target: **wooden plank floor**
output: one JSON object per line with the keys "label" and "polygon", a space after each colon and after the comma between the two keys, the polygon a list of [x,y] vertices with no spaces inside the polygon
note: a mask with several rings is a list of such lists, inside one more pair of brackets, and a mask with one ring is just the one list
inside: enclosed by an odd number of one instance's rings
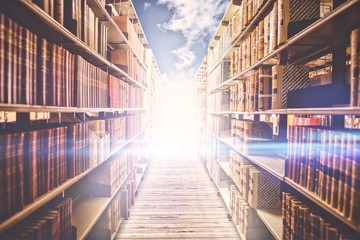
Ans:
{"label": "wooden plank floor", "polygon": [[217,189],[211,181],[209,176],[194,147],[188,145],[180,147],[173,145],[162,149],[158,149],[161,153],[156,155],[149,164],[145,174],[144,179],[140,186],[139,193],[134,205],[130,211],[130,216],[128,220],[124,220],[115,239],[129,239],[133,240],[148,239],[200,239],[227,239],[231,240],[240,239],[233,222],[227,219],[227,209],[220,197],[217,196]]}

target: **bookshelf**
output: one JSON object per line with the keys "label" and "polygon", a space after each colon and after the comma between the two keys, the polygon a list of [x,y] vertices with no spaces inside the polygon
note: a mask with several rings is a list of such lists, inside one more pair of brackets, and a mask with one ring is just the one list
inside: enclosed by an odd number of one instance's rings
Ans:
{"label": "bookshelf", "polygon": [[[211,94],[228,89],[231,86],[241,79],[247,79],[253,70],[263,65],[273,65],[280,61],[280,57],[284,55],[289,56],[288,63],[298,63],[321,56],[330,51],[331,47],[337,43],[345,40],[351,29],[359,28],[359,24],[356,20],[358,11],[360,10],[360,2],[355,0],[356,1],[347,1],[326,16],[320,19],[289,39],[283,44],[266,56],[265,56],[250,67],[236,75],[228,79],[219,85],[209,91]],[[345,23],[343,24],[340,31],[338,22]]]}
{"label": "bookshelf", "polygon": [[[356,160],[352,158],[351,163],[347,163],[347,174],[343,173],[340,181],[334,176],[339,171],[345,171],[345,163],[326,159],[327,169],[334,172],[324,172],[324,165],[310,165],[315,161],[319,164],[324,155],[323,146],[327,146],[326,140],[315,142],[314,135],[310,137],[305,135],[309,129],[317,129],[324,136],[329,136],[329,157],[343,159],[347,156],[354,156],[345,143],[358,136],[359,132],[356,123],[347,125],[346,121],[350,119],[356,120],[360,113],[354,94],[354,81],[348,73],[356,68],[356,44],[356,35],[350,40],[350,34],[360,27],[358,15],[360,8],[360,1],[309,1],[300,3],[292,0],[248,1],[244,0],[231,2],[208,48],[209,65],[206,79],[195,77],[195,82],[207,82],[205,126],[199,148],[204,159],[212,159],[207,167],[212,178],[217,182],[218,176],[211,171],[214,167],[226,175],[230,185],[230,191],[224,200],[229,201],[233,220],[240,227],[243,239],[254,239],[251,233],[252,225],[244,226],[246,222],[239,209],[235,209],[234,201],[245,201],[258,216],[266,228],[253,228],[269,232],[274,239],[289,239],[294,236],[294,231],[298,231],[296,237],[300,239],[310,239],[303,229],[295,230],[290,226],[290,222],[296,221],[300,224],[315,224],[311,222],[306,223],[291,209],[290,204],[298,204],[303,214],[310,214],[324,226],[332,226],[322,231],[311,230],[312,238],[317,234],[327,235],[334,239],[348,238],[357,240],[360,236],[360,227],[357,215],[359,204],[355,199],[360,190],[352,185],[352,190],[342,190],[344,176],[353,183],[358,181]],[[254,207],[254,199],[250,190],[254,190],[253,181],[258,181],[253,173],[258,171],[276,184],[270,186],[279,194],[273,200],[282,203],[282,206],[263,208]],[[304,132],[294,140],[293,132],[297,125]],[[230,61],[229,68],[225,73],[218,74],[219,69],[223,70],[223,64]],[[313,187],[313,182],[318,180],[321,185],[326,181],[327,191],[324,185]],[[354,200],[343,200],[343,194]],[[337,92],[342,98],[332,98]],[[199,99],[203,97],[203,93],[198,92]],[[263,99],[270,99],[266,106]],[[336,192],[338,184],[342,192]],[[306,145],[297,143],[305,140]],[[326,103],[323,99],[333,99]],[[323,147],[314,149],[314,145]],[[301,146],[301,151],[294,148]],[[342,151],[335,151],[335,146]],[[355,47],[353,53],[350,45]],[[274,26],[266,30],[266,26]],[[316,79],[323,79],[319,83]],[[228,156],[224,152],[229,151]],[[338,142],[341,137],[342,143]]]}
{"label": "bookshelf", "polygon": [[[147,48],[147,41],[140,23],[122,12],[125,7],[126,13],[137,15],[131,1],[122,6],[115,6],[102,0],[74,1],[74,5],[62,0],[41,1],[18,0],[1,2],[0,16],[1,47],[11,47],[11,54],[5,54],[6,49],[2,49],[1,60],[12,74],[2,71],[0,91],[0,111],[2,116],[11,115],[11,121],[5,118],[1,119],[2,128],[0,132],[1,147],[6,153],[1,160],[1,181],[9,183],[9,188],[0,188],[1,200],[0,238],[8,239],[17,237],[26,238],[27,234],[43,234],[44,239],[82,239],[101,236],[101,239],[113,239],[121,223],[121,217],[125,217],[126,209],[130,208],[142,177],[134,172],[137,167],[141,167],[143,175],[147,165],[143,152],[152,137],[150,130],[155,121],[156,97],[161,81],[161,74],[152,51]],[[119,64],[110,56],[117,50],[130,52],[124,66]],[[27,50],[25,47],[31,46],[36,51],[18,63],[15,59],[23,57],[19,52]],[[129,22],[127,31],[121,31],[121,26],[114,19],[121,16]],[[60,216],[49,232],[44,226],[56,216]],[[31,68],[29,64],[30,58],[44,68]],[[32,45],[22,45],[26,40],[24,33],[30,35]],[[42,75],[51,68],[57,74],[53,75]],[[54,101],[45,99],[45,95],[56,96]],[[32,118],[33,113],[45,113],[40,117]],[[52,53],[49,47],[53,47],[59,53]],[[21,94],[31,97],[25,101]],[[88,71],[88,75],[81,75],[81,71]],[[11,167],[14,171],[3,175]],[[55,81],[61,82],[62,86],[52,80],[53,76]],[[69,16],[70,12],[74,12],[74,16]]]}

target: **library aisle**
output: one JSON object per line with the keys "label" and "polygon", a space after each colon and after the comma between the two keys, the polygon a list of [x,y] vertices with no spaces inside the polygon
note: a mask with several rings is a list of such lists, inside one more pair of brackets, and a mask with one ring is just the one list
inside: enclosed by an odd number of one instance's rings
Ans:
{"label": "library aisle", "polygon": [[200,159],[198,158],[196,150],[189,145],[185,148],[183,154],[171,152],[168,148],[165,154],[157,154],[149,165],[134,205],[130,211],[130,216],[128,220],[124,220],[115,239],[240,239],[232,221],[227,220],[227,209],[219,196],[217,196],[217,191]]}
{"label": "library aisle", "polygon": [[[115,239],[236,239],[240,239],[234,224],[227,217],[227,209],[221,197],[217,195],[217,190],[200,157],[193,143],[193,133],[191,123],[185,116],[190,116],[189,109],[181,106],[190,106],[185,102],[177,103],[172,95],[172,100],[167,97],[160,103],[173,103],[172,109],[163,106],[160,116],[160,121],[155,130],[155,135],[153,145],[150,150],[153,156],[144,175],[144,179],[140,184],[139,194],[135,199],[135,203],[130,210],[130,217],[122,222],[120,229]],[[175,111],[180,115],[174,120]],[[173,126],[178,126],[175,130]]]}

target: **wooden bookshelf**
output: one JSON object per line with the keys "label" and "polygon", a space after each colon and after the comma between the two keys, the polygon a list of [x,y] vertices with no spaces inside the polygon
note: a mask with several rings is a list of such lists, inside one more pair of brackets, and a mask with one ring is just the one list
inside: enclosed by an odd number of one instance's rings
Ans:
{"label": "wooden bookshelf", "polygon": [[145,108],[87,108],[69,107],[47,106],[34,105],[16,104],[0,104],[0,111],[19,112],[40,112],[61,113],[81,113],[92,112],[96,113],[103,112],[117,112],[121,113],[130,112],[141,112],[145,111]]}
{"label": "wooden bookshelf", "polygon": [[[136,172],[136,178],[137,182],[136,184],[135,193],[137,192],[140,185],[143,179],[143,177],[148,166],[148,163],[137,163],[135,168]],[[137,169],[142,169],[141,173],[139,173],[138,174]]]}
{"label": "wooden bookshelf", "polygon": [[[321,18],[288,40],[282,45],[266,56],[248,68],[237,74],[209,91],[209,94],[213,94],[227,89],[238,81],[247,79],[252,71],[263,65],[274,65],[278,63],[280,59],[280,56],[288,56],[288,63],[302,63],[323,55],[329,52],[333,46],[345,40],[350,34],[350,30],[360,26],[358,19],[358,12],[360,12],[360,0],[354,0],[352,1],[347,1],[343,4],[335,9],[325,17]],[[343,24],[339,24],[340,21]]]}
{"label": "wooden bookshelf", "polygon": [[139,137],[145,133],[141,132],[126,142],[116,150],[111,153],[106,159],[97,166],[88,170],[73,178],[68,180],[64,183],[58,187],[45,194],[40,197],[34,202],[24,207],[24,209],[17,213],[12,216],[1,223],[0,224],[0,233],[4,232],[11,227],[31,214],[35,212],[40,208],[49,202],[79,181],[96,169],[96,168],[112,158],[122,152],[124,148],[135,141]]}
{"label": "wooden bookshelf", "polygon": [[279,115],[286,115],[290,114],[295,115],[359,115],[360,113],[360,107],[330,107],[326,108],[297,108],[277,109],[264,111],[246,112],[225,111],[217,112],[209,112],[209,114],[214,115],[227,115],[231,114],[246,115],[270,115],[274,114]]}
{"label": "wooden bookshelf", "polygon": [[[240,40],[241,40],[249,34],[256,26],[264,15],[268,12],[269,12],[270,8],[274,3],[277,0],[268,0],[270,1],[265,1],[259,9],[255,16],[254,15],[251,21],[250,21],[236,38],[233,42],[228,50],[226,50],[222,57],[221,57],[211,69],[208,73],[212,73],[214,69],[220,65],[223,60],[224,59],[228,58],[230,55],[239,44]],[[229,8],[234,9],[236,12],[236,5],[232,5],[231,3]]]}
{"label": "wooden bookshelf", "polygon": [[241,155],[252,162],[253,163],[271,174],[281,180],[283,180],[285,175],[285,165],[286,157],[281,155],[250,155],[246,154],[231,143],[231,138],[221,138],[209,131],[210,134],[218,140],[224,143]]}
{"label": "wooden bookshelf", "polygon": [[77,229],[77,234],[76,238],[81,240],[86,238],[86,237],[113,199],[115,195],[119,192],[122,187],[132,173],[133,170],[131,170],[125,179],[115,191],[112,197],[91,197],[83,198],[73,206],[73,210],[72,223]]}
{"label": "wooden bookshelf", "polygon": [[109,31],[108,40],[109,44],[114,48],[124,48],[130,50],[142,67],[147,71],[147,67],[144,62],[144,59],[141,59],[133,48],[129,43],[127,39],[123,33],[116,24],[109,14],[105,8],[99,1],[100,0],[90,0],[86,3],[93,9],[94,12],[101,20],[106,22],[106,26],[109,27]]}
{"label": "wooden bookshelf", "polygon": [[4,0],[1,11],[6,12],[6,14],[10,14],[10,17],[40,36],[45,38],[51,42],[57,43],[74,54],[78,54],[84,58],[87,61],[99,68],[118,78],[122,79],[126,82],[138,88],[147,89],[144,85],[135,80],[114,64],[110,62],[98,53],[96,52],[75,36],[63,26],[55,20],[33,3],[28,0],[18,0],[14,1],[10,0]]}

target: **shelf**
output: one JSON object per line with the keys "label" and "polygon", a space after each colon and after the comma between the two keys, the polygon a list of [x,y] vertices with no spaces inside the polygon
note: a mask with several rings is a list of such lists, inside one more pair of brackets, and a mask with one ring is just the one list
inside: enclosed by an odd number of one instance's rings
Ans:
{"label": "shelf", "polygon": [[327,108],[295,108],[291,109],[291,108],[286,109],[286,113],[288,114],[301,115],[360,115],[360,107],[331,107]]}
{"label": "shelf", "polygon": [[[147,45],[148,43],[148,42],[145,35],[137,14],[133,6],[132,0],[125,0],[127,1],[121,0],[106,0],[106,4],[121,4],[123,8],[124,7],[127,7],[129,11],[128,14],[129,18],[133,20],[132,22],[134,26],[137,31],[137,33],[141,35],[140,40],[141,40],[143,45]],[[137,28],[139,29],[136,29]]]}
{"label": "shelf", "polygon": [[116,229],[114,233],[112,233],[111,238],[111,240],[114,240],[121,226],[123,219],[121,218],[119,222],[119,224]]}
{"label": "shelf", "polygon": [[287,42],[287,47],[289,59],[289,63],[303,63],[326,54],[332,47],[336,47],[337,44],[344,41],[350,37],[351,30],[360,27],[360,20],[359,16],[360,8],[360,0],[351,0],[344,3],[331,12],[330,14],[312,24],[291,38]]}
{"label": "shelf", "polygon": [[297,115],[360,115],[360,107],[330,107],[326,108],[297,108],[277,109],[264,111],[246,112],[225,111],[213,112],[209,112],[210,114],[215,115],[226,115],[230,114],[249,115],[269,115],[276,114],[284,115],[288,114]]}
{"label": "shelf", "polygon": [[141,132],[126,142],[118,149],[112,152],[108,157],[108,158],[101,163],[97,166],[84,172],[77,176],[68,180],[64,183],[58,187],[43,195],[38,198],[32,203],[24,207],[20,212],[16,213],[1,223],[0,224],[0,233],[2,233],[37,210],[52,200],[67,189],[83,178],[99,166],[114,156],[118,153],[129,144],[145,132]]}
{"label": "shelf", "polygon": [[294,189],[301,193],[303,195],[322,208],[342,222],[358,233],[360,233],[360,228],[349,221],[342,216],[342,213],[335,209],[330,205],[323,201],[319,196],[305,188],[299,185],[287,177],[284,178],[285,183],[286,183]]}
{"label": "shelf", "polygon": [[133,170],[131,170],[128,174],[124,180],[116,190],[112,197],[91,197],[83,198],[77,203],[73,206],[72,215],[72,225],[76,227],[77,231],[77,235],[76,239],[85,239],[88,234],[101,216],[113,199],[115,195],[119,192],[123,185],[131,174]]}
{"label": "shelf", "polygon": [[4,0],[0,10],[5,13],[18,22],[40,36],[47,39],[48,41],[56,43],[73,53],[81,55],[85,60],[114,76],[119,78],[139,88],[146,89],[142,84],[135,80],[118,67],[96,52],[75,36],[69,31],[40,8],[28,0]]}
{"label": "shelf", "polygon": [[275,0],[268,0],[270,1],[265,1],[251,21],[250,21],[236,38],[229,48],[219,60],[212,68],[210,72],[208,73],[212,73],[215,69],[222,61],[223,59],[227,57],[232,53],[234,49],[240,42],[244,37],[248,36],[251,31],[256,27],[260,20],[260,17],[264,16],[265,14],[271,10],[270,7],[274,5]]}
{"label": "shelf", "polygon": [[[220,188],[215,181],[213,181],[218,191],[219,192],[223,202],[225,205],[228,211],[228,215],[229,214],[231,210],[230,209],[230,199],[229,192],[228,188]],[[245,239],[244,235],[242,234],[241,233],[238,226],[233,222],[234,226],[236,229],[240,237],[240,239]],[[212,175],[208,169],[206,166],[206,168],[211,178],[214,179]]]}
{"label": "shelf", "polygon": [[282,224],[283,226],[282,214],[281,209],[255,209],[258,215],[274,237],[275,239],[280,240],[282,239]]}
{"label": "shelf", "polygon": [[287,110],[285,109],[276,109],[272,110],[262,111],[246,112],[228,111],[219,111],[209,112],[210,114],[215,115],[227,115],[231,114],[246,115],[264,115],[281,114],[286,114]]}
{"label": "shelf", "polygon": [[240,80],[245,80],[248,78],[252,71],[263,65],[273,65],[278,63],[281,56],[288,56],[288,61],[290,64],[297,63],[305,63],[305,62],[325,54],[338,43],[349,38],[351,30],[360,27],[360,22],[358,14],[360,11],[360,0],[351,0],[353,1],[348,1],[335,9],[331,13],[312,24],[291,38],[285,43],[256,63],[217,86],[208,93],[213,94],[225,90],[237,83]]}
{"label": "shelf", "polygon": [[130,50],[144,69],[147,70],[147,66],[143,63],[144,59],[142,59],[138,56],[136,52],[129,43],[128,40],[123,33],[116,24],[105,8],[99,1],[100,0],[88,0],[88,4],[92,9],[97,16],[98,17],[104,22],[109,29],[108,36],[108,41],[109,43],[114,49],[123,48]]}
{"label": "shelf", "polygon": [[230,163],[228,162],[221,162],[216,159],[216,160],[219,165],[223,170],[230,179]]}
{"label": "shelf", "polygon": [[263,169],[277,178],[281,180],[283,180],[285,175],[285,164],[286,158],[285,156],[277,155],[249,155],[240,150],[231,143],[231,138],[220,138],[218,137],[210,131],[208,132],[218,140],[224,143],[230,147],[238,153],[256,165]]}
{"label": "shelf", "polygon": [[15,104],[6,104],[0,103],[0,111],[19,112],[41,112],[62,113],[75,113],[96,112],[123,112],[121,113],[130,112],[140,112],[145,111],[145,108],[88,108],[68,107],[46,106],[35,105]]}
{"label": "shelf", "polygon": [[137,163],[136,166],[136,168],[141,168],[142,170],[141,174],[140,172],[139,174],[136,170],[136,178],[137,182],[136,185],[135,192],[139,190],[138,189],[139,187],[146,170],[148,165],[148,163]]}

